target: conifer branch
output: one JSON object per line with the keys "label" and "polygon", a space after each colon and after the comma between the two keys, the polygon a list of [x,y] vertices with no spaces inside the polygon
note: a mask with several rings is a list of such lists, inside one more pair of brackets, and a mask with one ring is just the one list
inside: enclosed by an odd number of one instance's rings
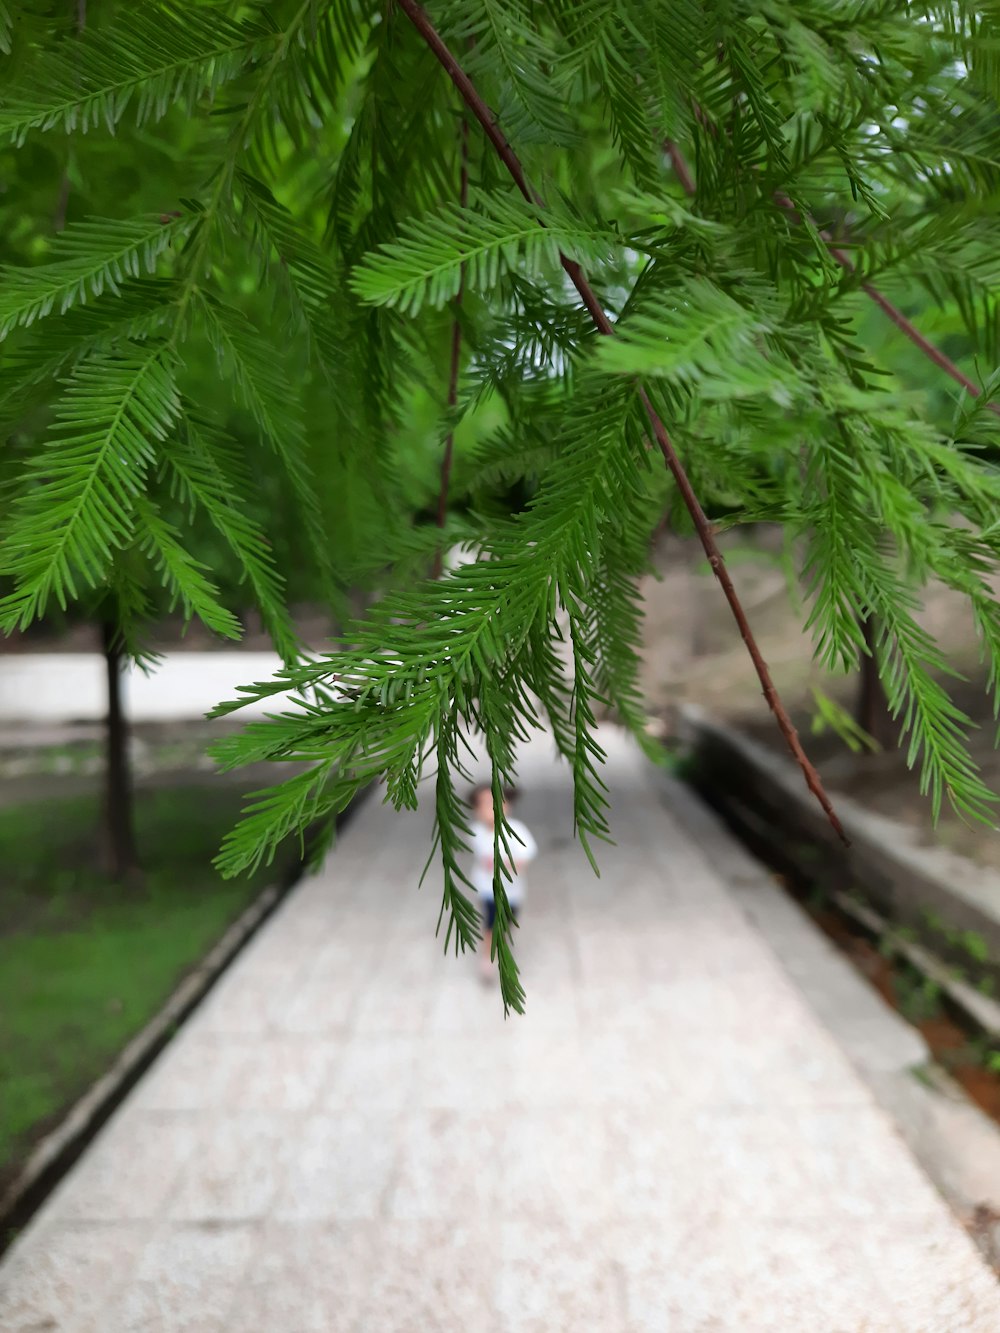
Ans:
{"label": "conifer branch", "polygon": [[[846,835],[823,787],[820,776],[805,753],[791,719],[780,698],[740,602],[712,528],[700,504],[666,428],[641,384],[637,390],[655,437],[695,527],[710,564],[731,609],[762,686],[764,696],[791,751],[803,773],[808,789],[813,793],[839,836],[847,843]],[[445,70],[496,151],[524,198],[540,208],[544,203],[530,185],[519,160],[481,96],[417,0],[397,0],[402,9]],[[560,261],[601,335],[613,336],[614,328],[579,264],[560,252]]]}
{"label": "conifer branch", "polygon": [[[982,391],[944,352],[923,335],[895,304],[888,299],[881,290],[870,282],[861,283],[861,289],[923,354],[972,395],[977,398]],[[673,141],[667,140],[664,145],[681,186],[688,197],[694,197],[696,187],[691,171],[680,149]],[[856,267],[849,254],[837,244],[829,232],[818,227],[814,219],[809,218],[834,259],[847,273],[855,274]],[[776,193],[774,197],[777,205],[797,222],[801,221],[800,214],[791,199],[786,194]],[[994,414],[1000,414],[1000,404],[990,402],[987,406]]]}
{"label": "conifer branch", "polygon": [[677,145],[672,140],[665,140],[665,147],[670,158],[673,169],[679,180],[685,193],[689,197],[693,197],[697,191],[694,179],[689,167],[683,155]]}
{"label": "conifer branch", "polygon": [[[873,283],[862,283],[862,289],[869,297],[910,341],[930,360],[973,396],[978,398],[982,389],[969,379],[948,356],[926,338],[915,326]],[[827,244],[833,258],[850,274],[856,271],[853,261],[844,250],[832,243],[832,239],[826,231],[819,231],[820,236]],[[1000,404],[989,402],[986,407],[996,414],[1000,414]]]}
{"label": "conifer branch", "polygon": [[[873,283],[865,282],[860,285],[865,293],[912,343],[929,359],[972,395],[978,397],[981,390],[950,358],[926,338],[904,314]],[[818,234],[827,246],[831,255],[846,272],[853,274],[857,271],[854,262],[846,251],[837,245],[828,231],[817,228]],[[800,217],[793,203],[786,195],[777,194],[775,201],[781,209],[798,221]],[[988,407],[995,413],[1000,413],[1000,405],[989,402]]]}

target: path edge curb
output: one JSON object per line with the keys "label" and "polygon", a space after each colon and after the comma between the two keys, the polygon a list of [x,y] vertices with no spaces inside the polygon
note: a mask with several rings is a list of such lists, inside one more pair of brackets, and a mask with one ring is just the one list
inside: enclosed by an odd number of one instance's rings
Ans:
{"label": "path edge curb", "polygon": [[981,933],[993,957],[1000,959],[1000,873],[941,847],[920,844],[916,831],[895,820],[870,812],[843,792],[833,789],[831,797],[851,844],[843,847],[791,762],[747,736],[705,715],[700,709],[687,704],[680,709],[679,739],[689,747],[693,760],[692,785],[720,810],[781,826],[783,841],[799,838],[826,851],[814,866],[800,867],[819,880],[828,865],[864,881],[865,892],[881,912],[897,924],[920,924],[921,914],[930,908],[940,912],[953,926]]}

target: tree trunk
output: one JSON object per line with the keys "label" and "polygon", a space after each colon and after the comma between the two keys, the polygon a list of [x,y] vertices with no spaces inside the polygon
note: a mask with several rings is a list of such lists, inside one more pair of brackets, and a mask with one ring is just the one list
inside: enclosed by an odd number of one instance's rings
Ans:
{"label": "tree trunk", "polygon": [[879,676],[878,663],[876,652],[876,624],[871,614],[859,618],[868,652],[859,654],[860,676],[855,711],[855,722],[883,748],[894,748],[896,744],[896,734],[885,691]]}
{"label": "tree trunk", "polygon": [[116,625],[112,621],[106,620],[101,623],[102,645],[106,666],[108,694],[105,782],[103,813],[104,850],[107,870],[120,883],[138,884],[141,878],[133,826],[133,803],[128,751],[128,726],[123,707],[121,684],[123,661]]}

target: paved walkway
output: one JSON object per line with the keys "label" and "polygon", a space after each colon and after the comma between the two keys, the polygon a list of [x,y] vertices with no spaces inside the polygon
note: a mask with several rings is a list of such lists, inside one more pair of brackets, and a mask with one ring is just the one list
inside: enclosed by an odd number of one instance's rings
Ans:
{"label": "paved walkway", "polygon": [[605,852],[599,881],[570,843],[566,779],[541,756],[525,763],[526,818],[542,846],[519,948],[530,1002],[527,1017],[504,1022],[497,993],[482,988],[470,959],[442,959],[432,935],[438,894],[414,887],[429,829],[425,815],[396,817],[373,801],[360,812],[324,875],[301,886],[239,960],[44,1208],[0,1268],[0,1327],[7,1333],[122,1333],[126,1330],[258,1333],[452,1333],[611,1333],[737,1330],[741,1333],[953,1333],[1000,1330],[997,1283],[764,940],[679,824],[661,806],[643,763],[613,737],[611,772],[618,846]]}

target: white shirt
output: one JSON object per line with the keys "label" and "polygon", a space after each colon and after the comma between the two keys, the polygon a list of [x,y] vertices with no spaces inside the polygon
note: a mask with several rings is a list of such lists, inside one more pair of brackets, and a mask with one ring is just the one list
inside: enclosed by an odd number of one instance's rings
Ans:
{"label": "white shirt", "polygon": [[[483,900],[492,902],[494,897],[493,882],[495,842],[493,829],[477,820],[472,823],[473,840],[472,849],[474,859],[471,876],[472,882],[477,892]],[[513,859],[520,866],[534,859],[537,853],[537,846],[532,836],[524,824],[517,820],[508,820],[509,830],[507,838]],[[509,904],[515,907],[523,902],[524,891],[523,875],[518,875],[516,868],[511,866],[512,879],[503,878]]]}

